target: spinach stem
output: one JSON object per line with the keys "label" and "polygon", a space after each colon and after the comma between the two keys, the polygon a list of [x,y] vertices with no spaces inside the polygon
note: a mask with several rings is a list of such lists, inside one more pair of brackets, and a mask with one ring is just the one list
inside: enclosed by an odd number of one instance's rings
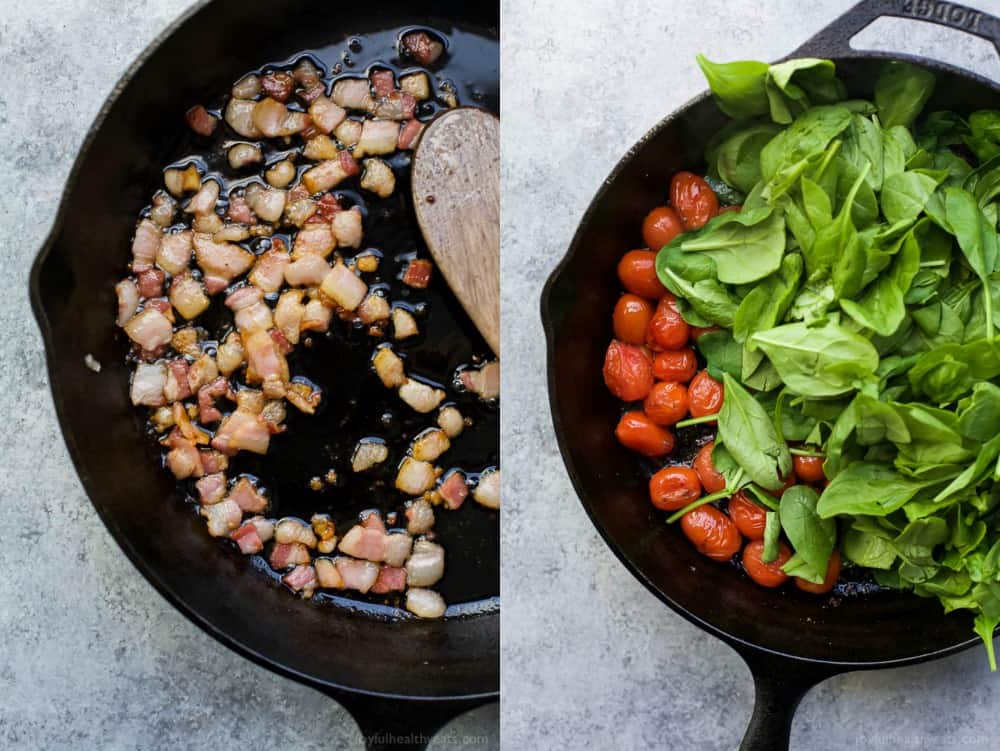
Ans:
{"label": "spinach stem", "polygon": [[672,524],[690,511],[699,507],[727,497],[733,494],[728,489],[724,489],[715,493],[704,496],[689,504],[676,512],[667,519],[667,524]]}
{"label": "spinach stem", "polygon": [[933,260],[929,261],[924,261],[920,262],[919,267],[922,268],[928,268],[943,267],[947,265],[947,262],[943,260]]}
{"label": "spinach stem", "polygon": [[674,427],[676,428],[680,428],[717,421],[719,415],[716,412],[715,414],[707,415],[695,418],[691,418],[677,422]]}
{"label": "spinach stem", "polygon": [[755,484],[747,485],[747,489],[757,502],[773,511],[778,511],[779,507],[779,503],[778,501]]}
{"label": "spinach stem", "polygon": [[992,307],[992,295],[988,279],[984,281],[984,292],[986,316],[985,327],[986,325],[986,339],[992,344],[994,337],[994,327]]}
{"label": "spinach stem", "polygon": [[800,448],[790,448],[789,451],[792,455],[807,457],[825,458],[825,454],[817,451]]}

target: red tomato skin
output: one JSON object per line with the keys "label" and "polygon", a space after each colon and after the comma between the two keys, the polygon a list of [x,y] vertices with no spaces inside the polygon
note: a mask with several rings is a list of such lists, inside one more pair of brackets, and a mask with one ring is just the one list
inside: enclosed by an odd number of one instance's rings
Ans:
{"label": "red tomato skin", "polygon": [[728,506],[728,514],[743,535],[750,540],[763,540],[766,522],[766,510],[747,498],[743,491],[739,491],[730,498]]}
{"label": "red tomato skin", "polygon": [[701,228],[712,218],[717,215],[719,208],[718,200],[714,192],[705,180],[690,172],[683,171],[675,174],[671,180],[670,191],[671,204],[680,216],[686,230],[693,230]]}
{"label": "red tomato skin", "polygon": [[762,541],[756,540],[747,544],[743,552],[742,560],[744,569],[753,581],[761,586],[772,588],[780,586],[790,578],[780,569],[792,555],[790,548],[783,542],[779,542],[779,552],[777,558],[769,563],[763,563],[762,558],[764,545]]}
{"label": "red tomato skin", "polygon": [[813,484],[824,482],[826,479],[823,469],[824,459],[820,457],[809,457],[793,455],[793,467],[795,475],[804,483]]}
{"label": "red tomato skin", "polygon": [[697,372],[698,364],[697,357],[691,347],[685,347],[680,349],[660,352],[655,355],[653,364],[654,379],[688,384]]}
{"label": "red tomato skin", "polygon": [[616,304],[613,314],[613,326],[616,339],[632,345],[642,345],[645,340],[645,334],[654,311],[652,306],[646,299],[630,293],[626,293],[621,296]]}
{"label": "red tomato skin", "polygon": [[676,511],[698,499],[703,492],[697,474],[691,469],[684,467],[665,467],[651,477],[649,483],[650,498],[653,505],[660,510],[671,511]]}
{"label": "red tomato skin", "polygon": [[656,253],[647,249],[640,249],[627,252],[620,260],[617,269],[620,282],[627,291],[644,298],[656,300],[666,293],[666,289],[660,282],[656,274],[655,263]]}
{"label": "red tomato skin", "polygon": [[841,567],[841,557],[838,550],[834,549],[829,560],[826,575],[822,584],[816,584],[803,579],[799,577],[795,577],[795,584],[800,590],[814,594],[824,594],[832,590],[836,583],[840,573]]}
{"label": "red tomato skin", "polygon": [[726,487],[725,477],[715,469],[712,459],[712,451],[715,445],[714,440],[703,446],[694,459],[693,466],[706,492],[711,494],[721,491]]}
{"label": "red tomato skin", "polygon": [[704,505],[690,511],[681,518],[681,527],[683,532],[701,554],[718,561],[724,562],[730,560],[739,550],[743,540],[738,530],[731,520],[718,509],[710,505]]}
{"label": "red tomato skin", "polygon": [[623,401],[629,402],[642,400],[647,396],[653,384],[651,357],[643,348],[613,340],[608,348],[603,369],[604,380],[612,394]]}
{"label": "red tomato skin", "polygon": [[655,351],[668,350],[678,350],[684,348],[688,343],[690,335],[690,327],[681,315],[677,308],[676,299],[672,294],[668,293],[661,297],[654,314],[648,325],[646,339],[647,345]]}
{"label": "red tomato skin", "polygon": [[625,413],[621,418],[615,430],[616,437],[623,446],[639,453],[652,457],[663,456],[670,453],[674,447],[674,437],[670,432],[655,424],[643,413],[639,411],[631,411]]}
{"label": "red tomato skin", "polygon": [[688,387],[689,407],[692,417],[699,417],[717,414],[723,405],[724,393],[723,385],[710,376],[707,371],[701,370],[692,380]]}
{"label": "red tomato skin", "polygon": [[688,405],[687,388],[682,384],[662,381],[655,383],[644,401],[643,409],[653,422],[662,426],[671,426],[683,419],[688,414]]}
{"label": "red tomato skin", "polygon": [[684,226],[681,219],[673,208],[665,206],[660,206],[651,210],[644,220],[642,226],[642,232],[643,240],[647,247],[657,251],[671,242],[676,236],[684,231]]}

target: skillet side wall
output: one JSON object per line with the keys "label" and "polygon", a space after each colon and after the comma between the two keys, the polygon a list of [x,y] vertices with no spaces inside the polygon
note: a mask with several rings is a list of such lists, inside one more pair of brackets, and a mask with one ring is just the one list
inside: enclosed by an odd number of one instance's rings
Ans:
{"label": "skillet side wall", "polygon": [[[270,0],[253,4],[252,14],[242,2],[218,0],[191,16],[143,63],[115,101],[86,150],[48,247],[33,273],[33,300],[46,337],[50,373],[59,417],[71,453],[86,490],[112,534],[145,576],[181,610],[213,635],[259,662],[317,685],[420,698],[494,695],[499,687],[499,614],[444,621],[386,622],[312,606],[251,574],[248,558],[220,553],[218,544],[204,534],[203,523],[175,497],[174,485],[145,441],[136,440],[142,427],[127,398],[128,373],[110,322],[115,305],[113,287],[124,262],[135,217],[178,136],[179,108],[226,89],[242,72],[301,49],[326,46],[355,33],[425,23],[447,32],[451,25],[496,30],[499,19],[496,4],[450,1],[427,4],[424,14],[414,3],[385,2],[348,14],[334,6]],[[82,367],[88,352],[104,365],[100,378]]]}
{"label": "skillet side wall", "polygon": [[[551,277],[542,296],[542,313],[549,340],[549,378],[551,406],[563,456],[576,491],[598,529],[630,570],[665,602],[693,622],[728,640],[800,658],[857,666],[913,661],[976,643],[968,614],[943,615],[938,602],[890,593],[842,600],[839,605],[786,588],[777,591],[760,588],[728,565],[717,564],[697,554],[676,525],[668,526],[648,502],[647,481],[635,458],[615,441],[612,430],[622,408],[604,386],[601,371],[606,344],[612,337],[610,314],[620,291],[614,268],[623,252],[642,245],[639,229],[647,210],[666,201],[670,175],[681,169],[704,170],[703,144],[726,120],[710,98],[702,95],[653,129],[618,165],[586,213],[566,257]],[[935,95],[924,112],[950,108],[963,112],[1000,106],[1000,92],[923,62],[939,76]],[[838,70],[852,96],[869,98],[881,60],[837,60]]]}

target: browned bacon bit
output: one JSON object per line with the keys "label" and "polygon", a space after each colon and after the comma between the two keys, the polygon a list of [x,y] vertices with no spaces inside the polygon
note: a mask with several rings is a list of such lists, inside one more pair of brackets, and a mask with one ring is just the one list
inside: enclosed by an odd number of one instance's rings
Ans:
{"label": "browned bacon bit", "polygon": [[258,491],[249,478],[243,476],[238,479],[229,492],[227,498],[233,501],[239,506],[242,511],[252,513],[262,513],[267,507],[267,499]]}
{"label": "browned bacon bit", "polygon": [[295,85],[295,79],[289,73],[282,71],[275,71],[264,75],[261,79],[261,86],[265,94],[280,102],[286,102],[293,90]]}
{"label": "browned bacon bit", "polygon": [[158,269],[150,268],[137,274],[139,292],[142,297],[147,298],[154,298],[163,296],[163,285],[165,277],[164,272]]}
{"label": "browned bacon bit", "polygon": [[209,534],[215,537],[228,537],[231,532],[239,527],[242,517],[242,513],[236,504],[231,501],[224,501],[201,508],[201,515],[206,518]]}
{"label": "browned bacon bit", "polygon": [[276,543],[270,555],[269,563],[273,569],[278,570],[284,569],[290,566],[305,564],[309,563],[311,558],[309,550],[305,545],[296,542],[294,543]]}
{"label": "browned bacon bit", "polygon": [[227,378],[220,376],[211,383],[200,387],[198,393],[199,421],[204,424],[208,424],[221,420],[224,415],[215,407],[215,400],[225,395],[229,388]]}
{"label": "browned bacon bit", "polygon": [[230,196],[227,212],[227,216],[231,221],[243,224],[255,224],[257,220],[256,216],[247,203],[244,196]]}
{"label": "browned bacon bit", "polygon": [[375,583],[372,587],[371,592],[378,594],[384,594],[395,591],[401,592],[405,590],[407,581],[406,570],[400,567],[392,567],[384,565],[381,566]]}
{"label": "browned bacon bit", "polygon": [[316,203],[317,211],[316,216],[326,222],[331,222],[336,214],[342,210],[339,200],[331,193],[325,193]]}
{"label": "browned bacon bit", "polygon": [[212,115],[201,105],[196,105],[188,110],[185,114],[185,119],[189,127],[197,134],[207,137],[212,135],[218,123],[218,118]]}
{"label": "browned bacon bit", "polygon": [[379,570],[379,566],[375,563],[341,556],[334,561],[343,588],[353,589],[366,594],[376,582]]}
{"label": "browned bacon bit", "polygon": [[499,361],[494,360],[477,369],[465,369],[460,374],[460,381],[467,390],[478,395],[480,399],[487,400],[498,398],[500,389],[500,370]]}
{"label": "browned bacon bit", "polygon": [[125,279],[118,283],[115,288],[117,297],[118,307],[118,313],[116,321],[119,326],[124,326],[135,313],[138,308],[140,295],[137,285],[130,279]]}
{"label": "browned bacon bit", "polygon": [[159,249],[162,236],[162,231],[154,222],[148,219],[143,219],[138,223],[132,245],[132,252],[133,260],[131,266],[133,272],[138,273],[151,268]]}
{"label": "browned bacon bit", "polygon": [[197,481],[195,485],[199,495],[201,505],[210,505],[220,502],[226,495],[227,484],[225,475],[221,473],[212,473],[204,476]]}
{"label": "browned bacon bit", "polygon": [[421,65],[430,66],[440,57],[444,50],[443,44],[425,32],[420,31],[409,33],[402,38],[401,43],[402,49]]}
{"label": "browned bacon bit", "polygon": [[167,375],[163,390],[163,395],[168,403],[174,402],[188,398],[192,394],[188,379],[189,364],[184,358],[177,358],[167,363]]}
{"label": "browned bacon bit", "polygon": [[397,147],[402,150],[414,149],[425,126],[423,122],[414,119],[406,121],[399,134]]}
{"label": "browned bacon bit", "polygon": [[377,97],[385,97],[395,90],[395,81],[393,71],[386,69],[375,69],[370,74],[371,83]]}
{"label": "browned bacon bit", "polygon": [[281,330],[277,328],[272,328],[269,333],[275,345],[281,353],[286,355],[292,352],[294,349],[293,345],[290,343]]}
{"label": "browned bacon bit", "polygon": [[432,276],[433,266],[429,260],[423,259],[414,259],[408,264],[402,279],[403,283],[411,287],[422,289],[428,287]]}
{"label": "browned bacon bit", "polygon": [[444,503],[445,508],[449,510],[456,510],[461,507],[468,495],[468,489],[464,475],[460,470],[453,470],[446,477],[439,489],[439,493]]}
{"label": "browned bacon bit", "polygon": [[231,533],[230,537],[239,547],[241,552],[247,555],[259,553],[263,550],[263,543],[256,524],[252,521],[246,521],[239,528]]}
{"label": "browned bacon bit", "polygon": [[315,410],[319,405],[322,399],[322,393],[318,390],[313,389],[309,384],[296,381],[289,384],[285,397],[292,404],[301,411],[307,414],[314,414]]}
{"label": "browned bacon bit", "polygon": [[248,410],[238,409],[224,419],[211,443],[212,447],[230,456],[234,455],[241,450],[245,450],[260,454],[266,454],[271,434],[266,424],[259,414],[252,413]]}
{"label": "browned bacon bit", "polygon": [[285,248],[284,243],[276,237],[272,242],[272,248],[259,256],[249,276],[250,282],[265,293],[270,294],[279,291],[284,281],[285,271],[290,261],[290,255]]}
{"label": "browned bacon bit", "polygon": [[212,449],[199,449],[199,454],[204,473],[209,474],[225,471],[228,467],[228,459],[224,454]]}
{"label": "browned bacon bit", "polygon": [[299,593],[302,597],[308,599],[313,595],[317,585],[317,579],[315,569],[310,565],[298,565],[290,572],[282,577],[282,582],[292,590]]}
{"label": "browned bacon bit", "polygon": [[166,460],[168,467],[179,481],[191,477],[201,477],[204,473],[198,450],[193,442],[185,438],[176,427],[168,436],[166,444],[172,448],[167,455]]}

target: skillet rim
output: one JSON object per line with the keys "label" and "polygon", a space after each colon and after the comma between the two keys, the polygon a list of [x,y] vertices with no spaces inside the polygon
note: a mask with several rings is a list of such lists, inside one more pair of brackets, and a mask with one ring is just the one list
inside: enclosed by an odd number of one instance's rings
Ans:
{"label": "skillet rim", "polygon": [[[62,232],[68,205],[76,190],[82,166],[98,134],[103,128],[110,112],[134,77],[159,50],[164,43],[214,1],[198,0],[167,24],[136,57],[115,83],[88,129],[64,184],[52,225],[31,266],[28,283],[31,308],[42,337],[47,374],[58,424],[70,458],[88,500],[116,544],[142,576],[168,603],[202,631],[239,655],[268,670],[327,693],[336,692],[354,696],[405,701],[422,704],[460,703],[468,708],[499,699],[499,674],[495,690],[455,694],[408,694],[360,689],[342,682],[322,679],[287,666],[239,641],[224,630],[217,627],[170,589],[135,550],[130,539],[118,531],[113,522],[91,498],[90,483],[94,481],[85,470],[79,458],[80,450],[74,437],[65,427],[67,411],[56,374],[58,370],[54,355],[53,332],[41,294],[42,270]],[[497,607],[481,614],[467,616],[461,620],[498,619],[501,611]]]}

